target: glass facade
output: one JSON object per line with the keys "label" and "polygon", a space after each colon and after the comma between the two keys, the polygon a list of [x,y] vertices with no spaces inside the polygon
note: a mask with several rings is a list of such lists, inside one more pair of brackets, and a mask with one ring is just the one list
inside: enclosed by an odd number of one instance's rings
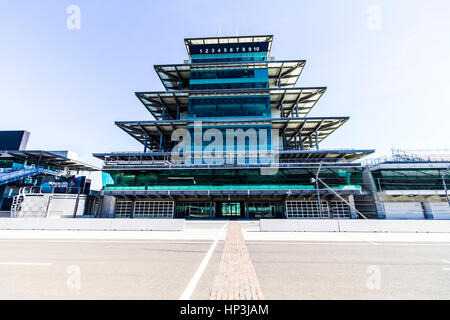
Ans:
{"label": "glass facade", "polygon": [[267,52],[241,52],[235,53],[228,53],[206,54],[195,54],[191,55],[191,63],[211,63],[232,62],[238,62],[261,61],[267,61]]}
{"label": "glass facade", "polygon": [[[445,169],[414,169],[384,169],[371,171],[378,191],[393,190],[442,190],[443,188],[442,174],[444,173]],[[450,186],[450,176],[445,176],[445,183]]]}
{"label": "glass facade", "polygon": [[208,70],[192,70],[190,76],[190,89],[193,90],[226,89],[237,89],[260,88],[269,88],[268,73],[268,69],[264,68],[265,69],[230,69]]}
{"label": "glass facade", "polygon": [[203,98],[199,97],[194,97],[189,99],[188,112],[188,118],[192,119],[209,118],[216,118],[218,117],[223,118],[230,117],[228,118],[243,117],[264,117],[269,118],[271,114],[270,103],[270,95],[247,95],[245,96],[238,96],[206,97]]}
{"label": "glass facade", "polygon": [[[259,188],[268,189],[315,189],[315,184],[311,183],[311,178],[315,176],[317,169],[296,168],[282,169],[273,175],[262,175],[260,169],[201,169],[179,170],[149,170],[109,171],[104,173],[104,190],[118,190],[123,189],[134,190],[174,190],[191,189],[194,190],[223,190],[236,188],[241,189]],[[344,169],[328,168],[322,168],[320,176],[326,181],[329,186],[339,189],[350,188],[360,189],[362,181],[362,176],[361,169],[357,168]]]}
{"label": "glass facade", "polygon": [[181,201],[176,203],[175,213],[176,217],[182,218],[199,219],[221,218],[225,219],[242,218],[254,219],[269,218],[279,218],[283,217],[284,211],[284,207],[283,202],[233,202],[191,202]]}
{"label": "glass facade", "polygon": [[[316,175],[321,159],[316,158],[319,153],[308,152],[313,146],[313,139],[317,150],[319,141],[337,126],[324,118],[301,120],[299,109],[317,102],[316,93],[303,93],[304,88],[292,88],[303,67],[301,63],[286,66],[284,62],[267,63],[273,36],[192,39],[185,40],[190,60],[184,65],[173,68],[167,65],[158,72],[163,82],[170,78],[173,88],[188,88],[174,92],[145,94],[139,99],[155,113],[156,122],[139,123],[140,128],[133,132],[135,138],[146,144],[145,152],[146,163],[139,163],[139,157],[130,157],[127,164],[112,164],[103,170],[103,187],[106,193],[119,195],[123,200],[116,209],[116,216],[130,217],[137,213],[142,216],[152,216],[155,206],[155,199],[161,202],[170,199],[174,201],[174,217],[196,219],[243,219],[280,218],[287,217],[287,200],[293,191],[303,202],[291,203],[289,207],[291,217],[322,217],[317,205],[312,198],[317,197],[316,184],[311,180]],[[324,164],[321,168],[320,176],[333,190],[347,194],[361,190],[362,180],[362,169],[358,166]],[[187,159],[179,152],[180,161],[161,146],[171,145],[169,139],[172,130],[186,129],[184,138],[189,141],[180,149],[196,153]],[[341,203],[328,202],[322,209],[343,217],[349,215],[349,210]],[[267,174],[268,165],[283,163],[283,167]],[[322,194],[330,193],[325,186],[320,186]],[[130,204],[127,192],[136,198]],[[151,140],[150,146],[151,152],[147,152],[147,139]],[[284,148],[290,152],[283,152],[282,160],[279,151]],[[159,142],[159,149],[153,146]],[[130,128],[121,128],[128,132]]]}

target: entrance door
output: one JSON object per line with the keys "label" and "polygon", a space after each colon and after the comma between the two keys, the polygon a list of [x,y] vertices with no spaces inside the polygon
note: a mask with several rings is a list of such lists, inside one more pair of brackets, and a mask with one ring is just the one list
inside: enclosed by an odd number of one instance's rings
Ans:
{"label": "entrance door", "polygon": [[227,218],[234,219],[241,217],[241,206],[239,202],[223,202],[221,208],[221,215],[223,218]]}

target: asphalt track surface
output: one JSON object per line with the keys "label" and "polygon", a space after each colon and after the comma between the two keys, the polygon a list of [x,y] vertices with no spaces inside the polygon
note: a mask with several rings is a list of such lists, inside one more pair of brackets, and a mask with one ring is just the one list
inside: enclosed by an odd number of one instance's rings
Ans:
{"label": "asphalt track surface", "polygon": [[259,233],[257,222],[202,222],[188,221],[183,232],[98,232],[0,231],[0,299],[231,299],[450,299],[450,234],[360,234],[314,233]]}

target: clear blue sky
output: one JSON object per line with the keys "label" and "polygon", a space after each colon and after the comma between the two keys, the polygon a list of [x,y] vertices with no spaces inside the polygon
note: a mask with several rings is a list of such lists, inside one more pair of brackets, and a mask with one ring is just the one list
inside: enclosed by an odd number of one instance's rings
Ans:
{"label": "clear blue sky", "polygon": [[[390,147],[410,149],[448,148],[448,127],[450,111],[450,0],[411,1],[390,0],[266,1],[201,1],[197,0],[183,1],[42,0],[38,1],[0,0],[0,130],[25,129],[31,132],[28,149],[69,150],[79,153],[80,160],[100,165],[99,161],[90,156],[94,152],[141,150],[142,146],[114,125],[114,120],[143,120],[152,118],[134,95],[134,91],[163,90],[162,85],[153,69],[153,64],[182,63],[187,56],[183,42],[184,37],[274,34],[272,55],[279,59],[307,59],[307,64],[297,85],[302,86],[327,86],[328,90],[312,112],[310,116],[351,116],[350,120],[322,143],[321,147],[376,148],[378,156],[390,154]],[[78,5],[81,12],[81,29],[69,30],[66,25],[69,15],[65,12],[70,5]]]}

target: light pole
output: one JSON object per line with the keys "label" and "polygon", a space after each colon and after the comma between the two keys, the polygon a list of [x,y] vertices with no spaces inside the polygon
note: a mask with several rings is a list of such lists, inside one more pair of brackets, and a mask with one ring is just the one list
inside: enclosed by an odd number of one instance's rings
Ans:
{"label": "light pole", "polygon": [[450,201],[447,188],[445,181],[445,176],[449,174],[450,172],[450,165],[448,165],[446,170],[443,173],[441,177],[444,188],[447,201],[450,207]]}
{"label": "light pole", "polygon": [[320,196],[319,185],[318,176],[320,172],[322,164],[322,162],[321,161],[315,177],[316,188],[317,192],[318,202],[320,217],[321,218],[323,218],[322,213],[322,209]]}

